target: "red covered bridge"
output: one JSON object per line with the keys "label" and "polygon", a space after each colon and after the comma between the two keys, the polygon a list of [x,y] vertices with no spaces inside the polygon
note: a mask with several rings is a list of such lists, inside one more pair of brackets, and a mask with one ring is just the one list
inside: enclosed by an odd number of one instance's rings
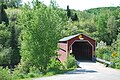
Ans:
{"label": "red covered bridge", "polygon": [[62,62],[64,62],[67,58],[70,53],[72,53],[75,57],[76,60],[89,60],[93,61],[95,57],[95,56],[96,41],[95,40],[83,34],[77,34],[75,35],[69,36],[61,39],[59,40],[58,47],[60,48],[58,52],[59,56],[59,60]]}

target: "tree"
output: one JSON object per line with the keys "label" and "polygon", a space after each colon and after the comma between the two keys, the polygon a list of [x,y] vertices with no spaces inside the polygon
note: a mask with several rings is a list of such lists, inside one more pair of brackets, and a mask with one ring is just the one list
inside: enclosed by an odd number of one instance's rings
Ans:
{"label": "tree", "polygon": [[120,32],[117,37],[117,50],[120,56]]}
{"label": "tree", "polygon": [[1,25],[0,23],[0,44],[1,48],[0,53],[0,65],[4,64],[7,65],[13,64],[14,65],[18,64],[20,61],[20,55],[18,45],[18,38],[20,31],[18,30],[20,30],[18,26],[19,25],[15,23],[17,23],[18,11],[15,12],[15,11],[11,9],[9,12],[7,10],[6,12],[10,13],[9,14],[8,16],[9,20],[9,24],[6,28],[5,24],[7,23],[3,22],[2,23]]}
{"label": "tree", "polygon": [[33,9],[25,8],[24,12],[21,17],[20,22],[23,26],[22,34],[23,40],[21,46],[21,54],[22,58],[21,61],[21,65],[25,67],[23,67],[24,71],[29,72],[29,68],[32,66],[36,66],[35,67],[40,69],[41,70],[45,70],[47,68],[47,64],[48,64],[51,57],[53,57],[57,56],[56,52],[57,48],[57,43],[61,36],[62,29],[64,22],[61,20],[64,20],[60,17],[61,13],[60,11],[49,7],[44,6],[40,4],[38,5],[37,3],[37,6],[34,6]]}
{"label": "tree", "polygon": [[99,37],[99,41],[101,41],[101,40],[105,42],[108,42],[106,41],[110,38],[108,37],[106,31],[107,33],[107,22],[106,24],[107,19],[105,14],[102,14],[98,16],[97,17],[96,25],[97,29],[97,36]]}
{"label": "tree", "polygon": [[114,16],[110,16],[108,19],[107,26],[107,32],[109,36],[109,40],[108,44],[111,44],[113,42],[113,38],[115,41],[117,37],[117,23]]}
{"label": "tree", "polygon": [[7,64],[9,64],[11,60],[10,61],[11,57],[10,52],[11,52],[11,48],[9,46],[9,41],[11,33],[10,32],[8,28],[3,24],[1,24],[0,27],[0,65]]}
{"label": "tree", "polygon": [[54,9],[56,9],[58,6],[56,2],[56,0],[50,0],[50,6]]}
{"label": "tree", "polygon": [[71,12],[69,8],[69,5],[67,5],[67,17],[70,18],[71,16]]}
{"label": "tree", "polygon": [[0,25],[2,22],[6,22],[5,23],[7,27],[9,23],[9,20],[5,11],[6,8],[7,10],[7,6],[6,5],[2,3],[1,5],[0,3]]}

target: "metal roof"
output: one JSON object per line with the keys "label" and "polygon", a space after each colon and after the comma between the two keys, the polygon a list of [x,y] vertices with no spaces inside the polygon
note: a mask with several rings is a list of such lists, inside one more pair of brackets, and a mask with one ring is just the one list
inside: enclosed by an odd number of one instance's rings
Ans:
{"label": "metal roof", "polygon": [[60,41],[67,41],[75,37],[81,35],[79,34],[75,34],[77,35],[73,35],[66,37],[65,37],[59,40]]}

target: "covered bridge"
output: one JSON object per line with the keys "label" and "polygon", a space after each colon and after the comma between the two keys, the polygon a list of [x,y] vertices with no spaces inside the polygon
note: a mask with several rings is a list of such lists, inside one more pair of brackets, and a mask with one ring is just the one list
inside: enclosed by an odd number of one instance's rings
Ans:
{"label": "covered bridge", "polygon": [[59,53],[59,60],[62,62],[64,62],[67,58],[70,53],[74,55],[76,60],[89,60],[93,61],[95,57],[95,56],[96,41],[95,40],[83,34],[75,34],[77,35],[73,35],[71,36],[65,37],[59,40],[58,46],[59,48],[58,55]]}

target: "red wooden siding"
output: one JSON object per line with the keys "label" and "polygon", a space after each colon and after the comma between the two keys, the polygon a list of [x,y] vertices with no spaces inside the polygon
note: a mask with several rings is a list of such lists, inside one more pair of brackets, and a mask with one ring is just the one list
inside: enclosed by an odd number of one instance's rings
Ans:
{"label": "red wooden siding", "polygon": [[59,55],[59,59],[61,62],[65,62],[64,61],[67,57],[67,52],[68,54],[67,50],[68,52],[67,47],[68,49],[67,44],[68,43],[58,43],[59,49],[58,53]]}
{"label": "red wooden siding", "polygon": [[67,43],[58,43],[58,46],[59,48],[64,50],[67,51]]}
{"label": "red wooden siding", "polygon": [[67,52],[63,51],[64,50],[60,50],[58,51],[59,55],[59,59],[62,63],[63,62],[67,59]]}

